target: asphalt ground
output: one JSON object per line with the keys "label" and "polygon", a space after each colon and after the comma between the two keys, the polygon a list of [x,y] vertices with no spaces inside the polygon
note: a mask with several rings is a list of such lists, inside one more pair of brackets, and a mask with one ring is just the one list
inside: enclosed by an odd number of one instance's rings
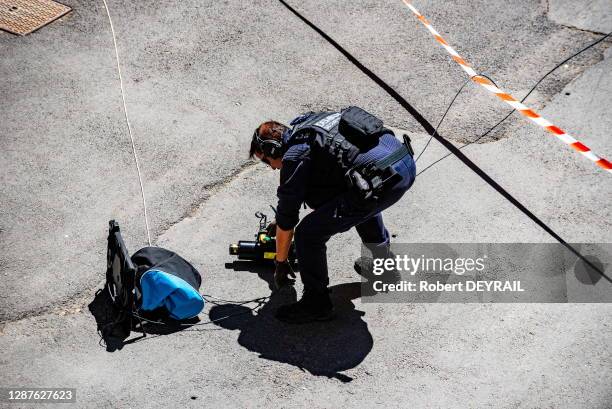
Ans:
{"label": "asphalt ground", "polygon": [[[2,87],[2,182],[3,210],[0,217],[1,260],[0,337],[3,385],[77,387],[79,407],[237,406],[242,407],[281,406],[313,407],[377,405],[404,407],[607,407],[610,401],[610,306],[605,304],[384,304],[363,304],[357,296],[352,261],[360,251],[354,232],[337,237],[330,242],[330,272],[339,318],[333,325],[316,324],[297,329],[277,323],[271,316],[277,305],[296,296],[289,290],[259,311],[219,325],[204,326],[138,341],[110,354],[100,343],[89,308],[104,275],[106,221],[118,218],[128,245],[133,251],[145,244],[139,189],[123,118],[110,34],[101,3],[67,2],[75,11],[24,39],[0,32]],[[245,159],[252,130],[262,119],[275,118],[286,122],[301,111],[358,104],[384,118],[389,125],[410,131],[419,152],[427,138],[405,112],[318,37],[275,2],[110,3],[124,65],[128,106],[140,156],[155,244],[178,251],[203,273],[203,292],[232,300],[268,295],[271,272],[234,263],[227,253],[228,243],[250,238],[258,224],[252,213],[273,204],[278,174]],[[608,175],[526,120],[515,116],[486,142],[465,149],[470,157],[568,241],[611,243]],[[502,87],[521,97],[553,64],[601,35],[549,20],[545,3],[436,2],[416,5],[459,52]],[[395,4],[303,2],[298,8],[393,86],[435,123],[466,77],[400,2]],[[549,242],[550,238],[453,157],[422,174],[404,199],[384,215],[397,242]],[[612,58],[602,59],[606,43],[564,66],[528,101],[600,154],[612,152],[609,137]],[[459,98],[440,133],[456,142],[468,141],[506,114],[507,107],[472,85]],[[422,168],[446,152],[434,141],[417,166]],[[201,319],[216,318],[226,311],[207,305]]]}
{"label": "asphalt ground", "polygon": [[[399,106],[311,30],[298,21],[279,2],[133,2],[126,4],[111,1],[125,78],[127,100],[146,187],[153,237],[157,237],[211,197],[210,191],[249,164],[246,153],[253,127],[269,117],[285,121],[306,110],[335,109],[355,103],[384,118],[389,125],[420,132],[419,126]],[[25,316],[88,290],[100,278],[106,222],[114,217],[133,233],[128,238],[131,249],[145,244],[138,183],[123,116],[109,25],[101,2],[67,2],[75,11],[23,39],[0,32],[2,87],[1,153],[3,210],[0,221],[3,250],[0,260],[5,284],[0,291],[3,319]],[[322,8],[319,2],[302,2],[299,9],[409,99],[432,122],[438,118],[466,78],[402,3],[393,4],[333,2]],[[499,85],[520,96],[561,58],[599,37],[590,33],[562,27],[548,20],[545,5],[524,1],[507,8],[502,4],[458,2],[452,8],[436,2],[424,9],[441,32],[480,71],[491,75]],[[459,141],[469,140],[507,112],[507,107],[493,102],[486,93],[463,94],[449,115],[447,137]],[[601,47],[572,61],[539,89],[533,102],[543,102],[589,65],[601,58]],[[24,282],[38,296],[23,297]],[[499,132],[493,138],[507,137],[509,133]]]}

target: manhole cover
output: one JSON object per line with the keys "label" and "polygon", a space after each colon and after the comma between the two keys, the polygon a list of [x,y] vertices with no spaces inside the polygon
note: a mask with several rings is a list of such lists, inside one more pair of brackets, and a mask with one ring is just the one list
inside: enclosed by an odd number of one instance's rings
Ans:
{"label": "manhole cover", "polygon": [[0,0],[0,28],[9,32],[20,35],[26,35],[64,15],[69,12],[71,8],[51,0]]}

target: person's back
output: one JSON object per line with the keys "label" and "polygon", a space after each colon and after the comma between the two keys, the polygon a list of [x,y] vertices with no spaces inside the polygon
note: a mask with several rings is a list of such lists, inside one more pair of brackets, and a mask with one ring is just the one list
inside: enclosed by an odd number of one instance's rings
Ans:
{"label": "person's back", "polygon": [[[311,143],[314,135],[294,141],[293,134],[290,130],[284,136],[283,141],[288,147],[282,159],[284,165],[281,171],[281,181],[290,179],[293,174],[293,170],[300,164],[308,168],[308,172],[304,172],[305,176],[303,181],[305,185],[304,202],[307,206],[314,209],[347,190],[346,175],[346,169],[339,165],[337,159],[326,149],[317,144]],[[377,143],[371,148],[358,154],[352,163],[353,166],[359,166],[382,159],[400,148],[402,144],[395,136],[392,131],[388,130],[377,138]],[[297,118],[307,119],[309,114],[304,114]],[[310,115],[320,115],[315,112]]]}

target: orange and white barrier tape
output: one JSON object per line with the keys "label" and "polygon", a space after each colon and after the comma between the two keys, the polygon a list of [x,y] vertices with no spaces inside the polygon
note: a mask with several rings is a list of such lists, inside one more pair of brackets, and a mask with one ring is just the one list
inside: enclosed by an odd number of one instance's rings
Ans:
{"label": "orange and white barrier tape", "polygon": [[475,82],[494,94],[500,99],[518,111],[533,122],[542,127],[562,141],[589,159],[608,172],[612,174],[612,164],[607,160],[598,156],[594,153],[585,145],[560,128],[554,125],[534,111],[520,102],[510,94],[500,89],[487,79],[477,74],[475,70],[452,48],[431,25],[427,19],[407,0],[402,0],[407,7],[412,11],[434,37],[470,77]]}

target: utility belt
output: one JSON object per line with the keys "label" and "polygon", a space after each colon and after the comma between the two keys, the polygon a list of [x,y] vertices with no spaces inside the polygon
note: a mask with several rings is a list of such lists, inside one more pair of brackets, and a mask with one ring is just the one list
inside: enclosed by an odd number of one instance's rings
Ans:
{"label": "utility belt", "polygon": [[378,200],[385,191],[401,180],[402,176],[392,166],[408,155],[414,157],[414,151],[412,147],[410,138],[404,134],[403,136],[404,142],[401,147],[384,158],[353,167],[344,175],[349,188],[360,198],[364,200]]}

